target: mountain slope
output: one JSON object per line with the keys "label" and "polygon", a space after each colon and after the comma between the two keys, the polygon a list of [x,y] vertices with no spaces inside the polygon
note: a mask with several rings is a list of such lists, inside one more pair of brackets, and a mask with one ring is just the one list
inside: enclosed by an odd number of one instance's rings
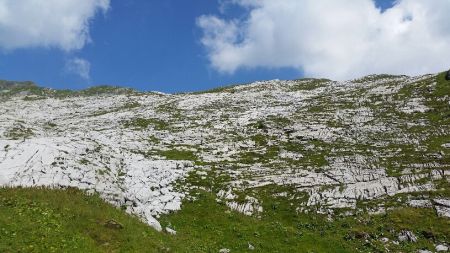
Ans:
{"label": "mountain slope", "polygon": [[[185,201],[182,210],[174,214],[161,217],[162,223],[177,231],[176,236],[165,232],[161,233],[140,222],[136,217],[128,216],[121,210],[104,203],[98,196],[87,196],[75,189],[60,190],[34,189],[0,189],[0,251],[5,252],[218,252],[222,249],[229,249],[233,252],[382,252],[388,249],[395,252],[414,252],[414,249],[435,249],[434,243],[444,243],[448,237],[449,221],[438,217],[431,209],[403,208],[388,211],[385,215],[364,215],[340,217],[332,221],[327,220],[325,215],[297,214],[285,199],[277,199],[263,204],[268,210],[261,218],[250,217],[233,211],[229,212],[227,206],[216,202],[211,193],[202,192],[195,202]],[[405,241],[398,244],[393,243],[402,230],[413,231],[419,240],[415,243]],[[385,243],[385,238],[389,238],[389,242]],[[275,210],[270,205],[277,205]]]}
{"label": "mountain slope", "polygon": [[[436,212],[439,217],[430,229],[438,231],[432,240],[420,236],[421,243],[413,245],[401,245],[409,249],[424,247],[447,240],[450,236],[447,224],[450,213],[449,179],[450,165],[450,82],[444,80],[444,74],[415,77],[379,75],[346,82],[337,82],[321,79],[308,79],[292,81],[269,81],[223,88],[204,93],[171,95],[165,94],[128,92],[115,92],[115,88],[103,88],[90,92],[63,93],[59,92],[3,93],[0,110],[0,184],[7,186],[25,186],[74,187],[91,192],[98,192],[101,198],[137,216],[158,230],[168,225],[166,221],[168,214],[183,208],[182,204],[200,198],[206,194],[222,205],[264,222],[273,215],[274,221],[292,225],[299,221],[291,215],[327,218],[333,224],[352,216],[361,217],[375,213],[388,213],[420,207],[416,214]],[[373,243],[360,251],[369,250],[373,247],[402,248],[396,244],[389,243],[380,246],[372,231],[366,232]],[[393,241],[403,229],[399,225],[388,233]],[[351,238],[360,236],[351,234],[345,233]]]}

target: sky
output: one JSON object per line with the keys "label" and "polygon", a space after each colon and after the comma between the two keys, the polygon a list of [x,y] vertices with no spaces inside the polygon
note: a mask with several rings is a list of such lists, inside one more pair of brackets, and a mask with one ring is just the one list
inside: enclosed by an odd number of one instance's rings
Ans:
{"label": "sky", "polygon": [[0,79],[13,80],[31,80],[42,86],[61,89],[80,89],[103,84],[125,86],[147,91],[178,92],[203,90],[225,85],[272,79],[296,79],[306,77],[322,77],[337,80],[345,80],[379,73],[417,75],[442,71],[450,67],[450,4],[448,0],[279,0],[39,0],[0,0]]}

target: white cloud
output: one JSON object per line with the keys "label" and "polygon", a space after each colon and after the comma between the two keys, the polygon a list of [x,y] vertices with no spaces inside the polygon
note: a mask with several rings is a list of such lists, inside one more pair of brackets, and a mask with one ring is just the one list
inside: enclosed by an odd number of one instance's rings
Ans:
{"label": "white cloud", "polygon": [[0,0],[0,48],[8,50],[31,47],[56,47],[67,51],[81,49],[89,40],[89,23],[98,11],[107,11],[110,4],[110,0]]}
{"label": "white cloud", "polygon": [[80,58],[72,58],[67,61],[66,64],[65,68],[66,72],[70,73],[75,74],[87,81],[91,81],[90,74],[90,70],[91,66],[90,62],[84,59]]}
{"label": "white cloud", "polygon": [[[248,10],[247,18],[229,20],[209,15],[198,17],[197,24],[204,32],[201,42],[206,49],[212,66],[220,72],[231,73],[240,68],[253,68],[257,67],[274,68],[291,67],[304,71],[306,76],[325,77],[336,79],[347,79],[374,73],[408,74],[413,75],[441,71],[450,66],[450,0],[397,0],[393,7],[383,12],[377,8],[372,0],[252,0],[228,0],[228,4],[236,4]],[[222,9],[226,9],[222,3]]]}

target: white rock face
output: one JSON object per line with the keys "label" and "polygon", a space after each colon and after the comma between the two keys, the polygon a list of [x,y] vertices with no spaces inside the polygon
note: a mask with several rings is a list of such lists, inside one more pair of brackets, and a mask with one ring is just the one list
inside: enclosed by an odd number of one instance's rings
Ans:
{"label": "white rock face", "polygon": [[174,230],[168,227],[164,228],[166,229],[166,232],[172,235],[176,235],[177,232]]}
{"label": "white rock face", "polygon": [[[120,106],[128,98],[120,96],[92,100],[86,97],[84,102],[79,99],[56,100],[50,99],[24,105],[22,99],[13,99],[1,104],[3,108],[8,108],[6,113],[0,115],[0,121],[8,124],[1,124],[0,132],[8,130],[8,125],[12,125],[17,121],[21,121],[34,132],[34,137],[16,140],[4,138],[0,139],[0,184],[4,186],[16,186],[33,187],[37,186],[58,187],[74,187],[91,192],[97,192],[107,201],[118,206],[126,206],[128,212],[135,214],[158,230],[162,230],[156,218],[160,214],[179,210],[185,194],[174,191],[172,183],[183,177],[193,168],[191,161],[175,161],[152,159],[147,159],[136,151],[147,148],[140,139],[143,137],[119,126],[118,122],[132,117],[134,112],[124,112],[112,115],[105,115],[91,118],[91,114],[106,107]],[[58,125],[52,129],[47,129],[45,124],[50,121]],[[152,101],[151,96],[148,102]]]}
{"label": "white rock face", "polygon": [[436,246],[436,251],[439,252],[446,252],[448,251],[448,247],[444,245],[441,244]]}
{"label": "white rock face", "polygon": [[447,252],[449,250],[448,246],[442,245],[437,245],[436,247],[436,251],[439,252]]}
{"label": "white rock face", "polygon": [[[96,192],[109,203],[123,207],[161,232],[158,216],[182,209],[182,202],[193,188],[217,193],[217,201],[222,201],[231,209],[250,215],[257,215],[264,211],[257,194],[242,195],[244,191],[257,191],[265,187],[289,188],[290,192],[274,193],[276,197],[289,199],[298,210],[324,212],[339,208],[357,209],[357,203],[379,199],[388,199],[400,194],[404,196],[410,193],[434,191],[450,178],[448,127],[430,124],[428,114],[431,109],[425,96],[414,89],[426,81],[432,89],[436,84],[432,75],[417,77],[371,77],[366,81],[339,82],[315,80],[285,81],[274,80],[229,88],[219,92],[174,95],[150,93],[86,96],[62,98],[27,99],[23,96],[0,97],[0,186],[42,186],[62,188],[74,187],[91,192]],[[405,204],[415,207],[434,207],[440,215],[450,217],[448,199],[428,199],[425,193],[421,199],[406,198]],[[208,183],[219,181],[221,189],[196,186],[188,175]],[[439,100],[448,104],[450,98],[446,95]]]}
{"label": "white rock face", "polygon": [[408,203],[411,207],[431,207],[433,206],[430,200],[409,200]]}
{"label": "white rock face", "polygon": [[228,191],[226,191],[222,190],[218,192],[217,197],[218,197],[217,201],[225,200],[226,205],[232,210],[242,213],[249,216],[263,212],[263,208],[260,204],[258,200],[258,199],[255,198],[250,196],[246,196],[244,202],[238,202],[235,200],[239,197],[233,193],[232,189],[228,189]]}
{"label": "white rock face", "polygon": [[450,218],[450,200],[448,199],[434,199],[433,201],[435,205],[434,205],[437,212],[439,216],[447,217]]}
{"label": "white rock face", "polygon": [[409,231],[402,231],[398,236],[398,240],[401,242],[406,241],[413,242],[417,242],[417,238],[414,234],[413,232]]}

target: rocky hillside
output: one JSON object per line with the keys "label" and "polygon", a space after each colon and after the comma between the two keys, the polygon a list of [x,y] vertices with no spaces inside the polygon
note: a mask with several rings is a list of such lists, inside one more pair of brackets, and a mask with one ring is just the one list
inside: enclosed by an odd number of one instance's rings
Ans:
{"label": "rocky hillside", "polygon": [[[97,192],[104,200],[137,216],[157,230],[165,229],[159,222],[160,216],[182,209],[185,201],[195,202],[201,192],[211,193],[217,201],[229,209],[257,218],[263,218],[268,208],[277,209],[277,201],[287,202],[298,214],[321,215],[331,221],[340,217],[369,214],[378,215],[400,208],[423,208],[431,210],[439,216],[444,227],[443,238],[429,243],[445,243],[450,237],[449,225],[450,211],[450,81],[445,81],[444,74],[414,77],[375,75],[356,80],[341,82],[322,79],[305,79],[290,81],[275,80],[227,87],[199,93],[174,94],[142,93],[131,90],[104,86],[82,91],[57,91],[35,87],[12,88],[0,93],[0,182],[1,186],[24,187],[46,186],[60,188],[74,187],[91,192]],[[412,231],[394,231],[408,241],[418,240]]]}
{"label": "rocky hillside", "polygon": [[36,86],[34,83],[29,81],[21,82],[12,81],[0,80],[0,92],[10,92],[10,90],[15,90],[23,88],[23,89],[27,89],[32,88]]}

